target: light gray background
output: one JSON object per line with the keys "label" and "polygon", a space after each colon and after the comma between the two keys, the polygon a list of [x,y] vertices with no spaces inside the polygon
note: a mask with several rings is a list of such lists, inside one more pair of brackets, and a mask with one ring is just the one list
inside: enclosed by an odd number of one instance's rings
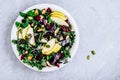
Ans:
{"label": "light gray background", "polygon": [[[120,80],[120,0],[0,0],[0,80]],[[10,43],[10,34],[13,23],[17,17],[19,11],[22,11],[27,8],[31,6],[36,4],[40,4],[41,3],[50,3],[58,5],[66,9],[75,19],[78,25],[78,26],[80,33],[80,42],[79,49],[73,59],[68,65],[57,71],[45,73],[40,73],[29,69],[19,62],[17,58],[15,56],[12,50]],[[97,54],[94,56],[91,55],[91,59],[89,62],[86,58],[87,54],[88,55],[93,48]]]}

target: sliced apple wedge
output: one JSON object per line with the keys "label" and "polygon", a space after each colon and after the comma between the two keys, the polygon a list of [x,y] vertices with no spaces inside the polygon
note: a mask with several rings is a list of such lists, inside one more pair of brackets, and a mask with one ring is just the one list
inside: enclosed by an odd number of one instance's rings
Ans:
{"label": "sliced apple wedge", "polygon": [[27,29],[26,35],[27,37],[30,33],[31,34],[31,38],[30,38],[29,42],[31,45],[35,45],[35,41],[34,36],[33,27],[32,29],[29,25],[28,27],[28,31]]}
{"label": "sliced apple wedge", "polygon": [[18,38],[22,39],[22,35],[19,31],[18,34]]}
{"label": "sliced apple wedge", "polygon": [[25,37],[28,31],[29,27],[29,26],[23,29],[22,30],[22,38],[25,39]]}
{"label": "sliced apple wedge", "polygon": [[61,48],[61,46],[57,43],[55,43],[55,39],[50,39],[52,40],[48,41],[49,42],[45,45],[50,45],[50,47],[46,48],[48,47],[44,47],[42,50],[42,52],[43,54],[48,56],[53,52],[57,53]]}
{"label": "sliced apple wedge", "polygon": [[57,53],[61,48],[61,47],[57,42],[52,49],[50,51],[46,52],[45,51],[45,55],[49,55],[53,52]]}
{"label": "sliced apple wedge", "polygon": [[56,43],[53,49],[53,52],[57,53],[61,48],[62,46],[57,43]]}
{"label": "sliced apple wedge", "polygon": [[52,20],[61,25],[69,26],[65,21],[60,18],[56,17],[51,17]]}
{"label": "sliced apple wedge", "polygon": [[[47,47],[45,46],[42,50],[43,55],[44,54],[47,52],[48,52],[54,47],[55,43],[55,39],[50,39],[52,40],[48,41],[46,45],[49,45],[51,47]],[[46,55],[47,55],[48,54],[46,54]]]}
{"label": "sliced apple wedge", "polygon": [[56,17],[61,19],[65,21],[67,18],[67,17],[59,15],[51,15],[51,17]]}
{"label": "sliced apple wedge", "polygon": [[22,28],[18,28],[17,35],[18,38],[22,39]]}
{"label": "sliced apple wedge", "polygon": [[64,15],[65,14],[59,11],[54,11],[49,15],[59,15],[64,16],[67,17]]}

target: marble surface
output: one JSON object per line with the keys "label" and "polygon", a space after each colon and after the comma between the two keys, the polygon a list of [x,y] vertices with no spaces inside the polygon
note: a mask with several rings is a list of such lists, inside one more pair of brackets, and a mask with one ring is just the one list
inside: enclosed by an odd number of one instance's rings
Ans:
{"label": "marble surface", "polygon": [[[120,80],[120,0],[0,0],[0,74],[0,80]],[[41,3],[49,3],[58,5],[66,9],[75,19],[78,25],[80,33],[80,44],[76,54],[72,61],[66,66],[61,69],[57,71],[44,73],[37,72],[29,69],[19,62],[12,50],[10,43],[10,34],[13,23],[17,17],[18,16],[18,12],[23,10],[31,6],[36,4],[40,4]],[[90,53],[91,49],[96,51],[96,55],[92,56]],[[91,55],[91,59],[88,61],[85,57],[89,54]]]}

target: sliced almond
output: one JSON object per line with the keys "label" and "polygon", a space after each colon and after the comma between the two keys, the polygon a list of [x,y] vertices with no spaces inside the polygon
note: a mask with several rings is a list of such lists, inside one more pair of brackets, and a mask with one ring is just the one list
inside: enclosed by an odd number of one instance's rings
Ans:
{"label": "sliced almond", "polygon": [[29,53],[27,52],[29,51],[25,51],[25,54]]}
{"label": "sliced almond", "polygon": [[46,9],[43,9],[42,12],[42,14],[45,14],[46,13]]}
{"label": "sliced almond", "polygon": [[63,40],[63,36],[60,36],[60,40]]}
{"label": "sliced almond", "polygon": [[42,40],[41,38],[41,42],[46,43],[47,41],[47,40],[43,38]]}
{"label": "sliced almond", "polygon": [[47,61],[46,62],[48,66],[49,67],[53,66]]}
{"label": "sliced almond", "polygon": [[33,28],[34,24],[34,23],[32,23],[31,25]]}
{"label": "sliced almond", "polygon": [[45,17],[41,15],[40,15],[41,20]]}
{"label": "sliced almond", "polygon": [[40,28],[36,31],[40,32],[44,29]]}
{"label": "sliced almond", "polygon": [[69,39],[69,36],[67,34],[66,39]]}

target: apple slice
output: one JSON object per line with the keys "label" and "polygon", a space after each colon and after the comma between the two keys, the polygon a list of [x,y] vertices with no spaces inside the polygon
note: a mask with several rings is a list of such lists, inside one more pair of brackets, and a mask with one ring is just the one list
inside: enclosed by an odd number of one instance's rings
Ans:
{"label": "apple slice", "polygon": [[51,17],[56,17],[61,19],[65,21],[67,18],[67,17],[59,15],[51,15]]}
{"label": "apple slice", "polygon": [[22,28],[18,28],[17,35],[18,38],[22,39]]}
{"label": "apple slice", "polygon": [[54,11],[49,15],[59,15],[64,16],[67,17],[64,15],[65,14],[59,11]]}
{"label": "apple slice", "polygon": [[61,46],[57,43],[56,43],[53,48],[49,51],[45,53],[45,55],[49,55],[53,52],[57,53],[61,48]]}
{"label": "apple slice", "polygon": [[57,43],[56,43],[52,51],[56,53],[60,50],[62,46]]}
{"label": "apple slice", "polygon": [[22,30],[22,38],[25,39],[25,37],[28,31],[30,25],[27,25],[29,26],[23,29]]}
{"label": "apple slice", "polygon": [[[48,41],[46,45],[49,45],[49,47],[47,47],[45,46],[42,50],[43,55],[44,54],[47,52],[48,52],[54,47],[55,43],[55,39],[50,39],[52,40]],[[48,54],[46,54],[46,55],[47,55]]]}
{"label": "apple slice", "polygon": [[30,38],[29,42],[31,45],[35,45],[35,41],[34,36],[33,27],[32,29],[29,25],[28,27],[28,31],[27,29],[26,35],[27,37],[30,33],[32,37]]}
{"label": "apple slice", "polygon": [[22,35],[19,31],[18,34],[18,38],[22,39]]}
{"label": "apple slice", "polygon": [[65,21],[60,18],[56,17],[51,17],[52,20],[61,25],[69,26]]}

